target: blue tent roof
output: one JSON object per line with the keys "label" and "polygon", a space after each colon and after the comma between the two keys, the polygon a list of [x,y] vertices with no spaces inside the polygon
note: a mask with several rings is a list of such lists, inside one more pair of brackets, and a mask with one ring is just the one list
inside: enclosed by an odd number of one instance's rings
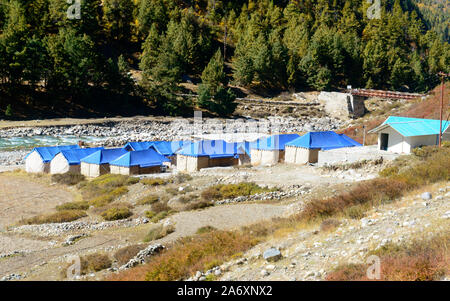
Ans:
{"label": "blue tent roof", "polygon": [[185,145],[186,145],[191,143],[188,141],[154,141],[151,146],[152,147],[159,153],[165,156],[172,156]]}
{"label": "blue tent roof", "polygon": [[362,146],[362,145],[350,138],[342,134],[340,135],[332,131],[327,131],[323,132],[310,132],[286,144],[286,146],[290,146],[299,147],[310,149],[318,149],[327,150],[346,147]]}
{"label": "blue tent roof", "polygon": [[25,159],[32,153],[35,151],[39,154],[45,164],[51,161],[57,154],[63,150],[77,149],[81,148],[77,145],[62,145],[60,146],[42,147],[38,147],[34,148],[31,152],[26,155]]}
{"label": "blue tent roof", "polygon": [[254,142],[250,142],[250,148],[252,149],[263,150],[284,150],[285,148],[285,144],[299,137],[301,137],[297,134],[281,134],[277,135],[273,135],[265,138],[258,139],[258,140]]}
{"label": "blue tent roof", "polygon": [[101,149],[104,149],[101,147],[99,148],[92,148],[80,149],[62,150],[60,153],[65,157],[69,164],[70,165],[79,165],[82,159]]}
{"label": "blue tent roof", "polygon": [[181,150],[177,152],[177,154],[196,157],[207,156],[211,158],[218,158],[233,157],[244,153],[243,143],[228,143],[223,140],[203,140],[201,141],[192,142],[187,145],[183,146]]}
{"label": "blue tent roof", "polygon": [[[405,137],[413,136],[434,135],[439,135],[440,121],[438,120],[429,119],[411,118],[407,117],[389,116],[383,124],[376,128],[370,131],[372,132],[376,132],[388,126],[392,127],[394,129],[398,132]],[[442,132],[444,132],[448,129],[450,125],[449,121],[444,120],[442,123]]]}
{"label": "blue tent roof", "polygon": [[128,152],[120,157],[110,162],[110,165],[120,166],[127,167],[138,166],[143,167],[158,166],[163,165],[164,162],[170,162],[170,160],[158,153],[152,148],[151,149],[139,151],[132,151]]}
{"label": "blue tent roof", "polygon": [[125,145],[124,148],[125,149],[129,151],[131,150],[135,151],[146,150],[150,148],[153,145],[154,141],[146,141],[142,142],[130,142]]}
{"label": "blue tent roof", "polygon": [[126,149],[122,148],[116,148],[114,149],[105,149],[99,150],[84,158],[80,161],[87,163],[92,164],[102,165],[100,164],[107,164],[128,152]]}

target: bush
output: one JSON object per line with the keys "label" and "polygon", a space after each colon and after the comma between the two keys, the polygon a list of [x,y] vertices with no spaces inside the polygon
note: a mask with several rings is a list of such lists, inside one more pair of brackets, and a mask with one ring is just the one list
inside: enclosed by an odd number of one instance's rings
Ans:
{"label": "bush", "polygon": [[161,211],[163,212],[155,213],[154,212],[154,216],[151,218],[151,222],[156,223],[170,215],[168,211]]}
{"label": "bush", "polygon": [[214,231],[199,236],[182,238],[175,242],[172,248],[166,250],[154,257],[149,263],[134,269],[110,276],[109,280],[138,280],[161,281],[175,281],[181,279],[185,279],[199,270],[205,270],[213,264],[216,266],[228,261],[233,255],[247,250],[257,244],[257,241],[247,233],[239,232]]}
{"label": "bush", "polygon": [[61,184],[70,185],[75,185],[85,180],[85,178],[83,175],[79,174],[70,173],[66,173],[64,174],[55,174],[51,176],[51,180],[54,182]]}
{"label": "bush", "polygon": [[365,215],[365,208],[364,208],[360,205],[355,205],[357,206],[352,206],[346,209],[345,208],[344,215],[346,216],[353,219],[360,219],[364,217]]}
{"label": "bush", "polygon": [[320,231],[326,232],[331,231],[338,227],[341,223],[341,222],[335,219],[331,218],[323,221],[320,226]]}
{"label": "bush", "polygon": [[96,254],[91,254],[80,258],[81,268],[81,272],[82,274],[86,274],[90,272],[97,272],[111,267],[112,263],[111,259],[105,254],[95,253]]}
{"label": "bush", "polygon": [[89,205],[99,208],[105,206],[113,201],[120,196],[124,195],[124,194],[128,193],[128,188],[123,186],[119,187],[118,187],[113,190],[99,196],[89,201]]}
{"label": "bush", "polygon": [[8,117],[12,117],[14,115],[13,110],[11,104],[8,104],[5,111],[5,116]]}
{"label": "bush", "polygon": [[365,204],[375,205],[391,201],[401,196],[408,188],[405,182],[391,179],[374,179],[362,182],[361,182],[354,188],[349,191],[327,199],[316,199],[311,201],[306,204],[305,208],[301,214],[301,217],[310,220],[317,218],[329,217],[342,212],[349,207]]}
{"label": "bush", "polygon": [[202,200],[204,201],[195,202],[191,203],[186,206],[185,210],[189,211],[193,210],[202,209],[209,207],[214,206],[214,204],[213,202]]}
{"label": "bush", "polygon": [[140,245],[132,245],[125,247],[122,248],[116,251],[113,256],[116,261],[117,259],[118,264],[121,266],[127,263],[133,258],[142,250],[146,248],[146,245],[138,244]]}
{"label": "bush", "polygon": [[40,224],[55,223],[59,223],[70,222],[81,218],[87,216],[86,212],[85,212],[81,210],[64,210],[52,214],[36,216],[31,218],[25,219],[20,221],[21,224]]}
{"label": "bush", "polygon": [[130,184],[130,177],[122,175],[112,174],[107,174],[89,181],[83,181],[78,184],[78,188],[80,189],[84,199],[87,200],[95,198],[102,195],[110,193],[115,190],[117,190],[112,194],[116,194],[121,191],[125,191],[126,186]]}
{"label": "bush", "polygon": [[[447,233],[440,233],[428,239],[415,240],[408,244],[397,245],[395,244],[389,244],[369,253],[379,256],[382,263],[381,281],[428,281],[437,280],[450,272],[448,261],[447,249],[450,242],[450,235]],[[341,265],[327,275],[327,280],[337,281],[360,280],[368,280],[366,274],[368,266],[364,264],[354,264],[350,265]]]}
{"label": "bush", "polygon": [[56,206],[56,210],[58,211],[71,210],[86,210],[90,207],[88,202],[84,201],[81,201],[77,202],[71,202]]}
{"label": "bush", "polygon": [[157,178],[148,178],[140,180],[141,183],[145,185],[152,186],[160,186],[168,184],[168,183],[165,179]]}
{"label": "bush", "polygon": [[180,184],[184,183],[193,179],[189,174],[185,173],[179,173],[172,177],[171,176],[170,182],[176,184]]}
{"label": "bush", "polygon": [[221,184],[212,186],[202,191],[201,195],[203,199],[210,201],[213,200],[218,200],[234,198],[240,196],[248,196],[260,193],[273,191],[276,189],[270,189],[266,187],[262,187],[254,183],[243,182],[238,184]]}
{"label": "bush", "polygon": [[203,226],[205,227],[201,227],[197,229],[196,234],[203,234],[215,231],[216,231],[218,230],[214,227],[210,226]]}
{"label": "bush", "polygon": [[171,209],[167,204],[167,203],[160,202],[156,202],[151,205],[151,210],[157,214],[158,213],[166,211],[170,211]]}
{"label": "bush", "polygon": [[116,220],[125,219],[129,217],[133,214],[131,210],[127,207],[123,206],[118,206],[116,207],[112,207],[104,211],[101,215],[106,221],[112,221]]}
{"label": "bush", "polygon": [[137,201],[137,205],[150,205],[159,201],[159,197],[155,195],[148,195]]}
{"label": "bush", "polygon": [[174,232],[175,230],[175,228],[174,227],[170,225],[171,226],[159,226],[152,228],[146,236],[144,240],[144,242],[148,242],[160,239]]}

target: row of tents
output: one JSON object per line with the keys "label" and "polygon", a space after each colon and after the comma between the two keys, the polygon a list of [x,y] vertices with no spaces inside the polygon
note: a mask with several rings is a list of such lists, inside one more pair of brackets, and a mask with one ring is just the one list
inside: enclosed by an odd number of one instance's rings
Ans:
{"label": "row of tents", "polygon": [[311,132],[301,136],[297,134],[279,134],[266,137],[253,141],[234,142],[230,143],[223,140],[175,141],[158,141],[132,142],[128,143],[122,148],[106,149],[102,147],[96,148],[81,148],[77,145],[45,147],[34,148],[26,157],[26,171],[58,174],[70,172],[75,173],[80,173],[88,177],[97,177],[107,173],[130,175],[157,173],[163,171],[168,167],[175,167],[179,171],[193,172],[208,167],[242,165],[246,164],[259,165],[271,165],[283,162],[296,164],[317,163],[319,150],[326,150],[347,147],[362,146],[359,143],[344,135],[329,131],[327,132]]}

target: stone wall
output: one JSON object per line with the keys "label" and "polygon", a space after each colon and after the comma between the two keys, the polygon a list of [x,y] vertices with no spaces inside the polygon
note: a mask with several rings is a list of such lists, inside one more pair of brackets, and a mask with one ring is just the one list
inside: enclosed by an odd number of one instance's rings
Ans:
{"label": "stone wall", "polygon": [[349,117],[360,117],[364,115],[365,111],[364,98],[346,93],[334,92],[321,92],[318,98],[320,102],[324,105],[326,113],[331,116],[337,118],[341,118],[345,119]]}

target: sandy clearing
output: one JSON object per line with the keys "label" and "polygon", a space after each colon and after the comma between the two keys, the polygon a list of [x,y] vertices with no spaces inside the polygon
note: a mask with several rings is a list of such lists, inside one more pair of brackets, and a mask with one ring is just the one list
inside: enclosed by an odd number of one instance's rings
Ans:
{"label": "sandy clearing", "polygon": [[42,213],[47,213],[55,208],[55,206],[73,200],[73,195],[68,191],[57,187],[35,182],[16,176],[8,176],[0,174],[0,230],[7,226],[12,224],[23,218],[27,218]]}

